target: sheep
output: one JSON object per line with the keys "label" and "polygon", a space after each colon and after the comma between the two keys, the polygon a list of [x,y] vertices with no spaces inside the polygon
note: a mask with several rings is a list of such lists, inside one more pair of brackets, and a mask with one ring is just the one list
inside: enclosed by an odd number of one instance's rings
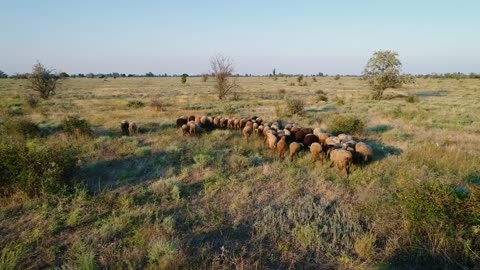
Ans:
{"label": "sheep", "polygon": [[315,142],[310,145],[310,147],[311,157],[314,162],[317,160],[320,160],[323,165],[324,159],[324,152],[321,144],[317,142]]}
{"label": "sheep", "polygon": [[373,156],[373,152],[371,147],[365,143],[364,142],[360,142],[355,145],[355,151],[357,154],[358,158],[360,158],[363,164],[364,164],[372,159]]}
{"label": "sheep", "polygon": [[316,143],[320,141],[319,140],[317,136],[313,134],[308,134],[304,137],[304,141],[303,142],[305,146],[309,147],[312,143]]}
{"label": "sheep", "polygon": [[228,119],[227,125],[227,129],[234,129],[234,119]]}
{"label": "sheep", "polygon": [[221,117],[214,117],[213,122],[214,127],[216,128],[220,128]]}
{"label": "sheep", "polygon": [[188,120],[189,119],[185,116],[180,116],[176,121],[176,123],[177,127],[181,127],[185,124],[187,124]]}
{"label": "sheep", "polygon": [[233,127],[236,129],[240,129],[240,119],[236,119],[236,117],[233,121]]}
{"label": "sheep", "polygon": [[303,143],[304,138],[306,135],[306,133],[302,130],[300,130],[294,133],[295,139],[295,141],[299,143]]}
{"label": "sheep", "polygon": [[255,119],[256,123],[258,123],[260,126],[263,122],[263,119],[261,118],[257,118]]}
{"label": "sheep", "polygon": [[330,167],[336,166],[335,167],[339,170],[344,170],[347,176],[350,174],[350,167],[352,164],[352,153],[346,150],[340,149],[332,149],[330,148],[327,153],[327,155],[331,161]]}
{"label": "sheep", "polygon": [[265,142],[270,149],[274,152],[275,152],[275,150],[277,142],[277,137],[273,134],[271,133],[267,133],[265,138]]}
{"label": "sheep", "polygon": [[129,122],[126,120],[122,120],[121,123],[121,132],[122,136],[128,136],[129,134],[128,127],[129,129]]}
{"label": "sheep", "polygon": [[340,134],[337,136],[341,144],[342,143],[344,143],[342,142],[353,140],[353,139],[351,135],[344,134]]}
{"label": "sheep", "polygon": [[196,117],[193,115],[192,115],[188,117],[188,122],[192,121],[196,121],[195,120]]}
{"label": "sheep", "polygon": [[329,136],[331,137],[326,138],[324,142],[324,145],[333,146],[337,146],[338,144],[338,138],[334,136]]}
{"label": "sheep", "polygon": [[243,135],[248,142],[248,139],[251,135],[253,131],[252,127],[248,126],[246,126],[242,131]]}
{"label": "sheep", "polygon": [[182,130],[182,135],[184,135],[184,136],[189,133],[189,125],[185,124],[184,125],[183,124],[181,128]]}
{"label": "sheep", "polygon": [[200,126],[205,129],[210,130],[212,129],[212,122],[210,117],[206,116],[201,116],[199,122],[200,120]]}
{"label": "sheep", "polygon": [[291,142],[289,146],[290,156],[291,163],[296,155],[298,157],[301,150],[304,144],[296,142]]}
{"label": "sheep", "polygon": [[228,118],[222,118],[221,123],[221,127],[222,129],[226,129],[228,126]]}
{"label": "sheep", "polygon": [[128,128],[128,132],[130,136],[133,136],[137,131],[138,127],[136,123],[134,122],[130,122]]}
{"label": "sheep", "polygon": [[284,136],[277,142],[276,149],[278,150],[280,159],[281,158],[284,158],[286,150],[287,150],[287,146],[286,137]]}

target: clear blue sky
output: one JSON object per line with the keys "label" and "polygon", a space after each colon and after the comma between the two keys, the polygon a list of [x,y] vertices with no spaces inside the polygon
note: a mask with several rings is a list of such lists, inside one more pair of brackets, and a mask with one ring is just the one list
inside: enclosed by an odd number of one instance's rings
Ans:
{"label": "clear blue sky", "polygon": [[397,50],[404,65],[404,71],[409,73],[480,72],[480,0],[440,1],[421,0],[387,1],[333,1],[227,1],[140,1],[123,0],[109,1],[0,0],[0,69],[8,73],[28,72],[37,59],[50,68],[71,73],[108,73],[112,72],[129,73],[201,73],[209,70],[209,58],[218,52],[235,59],[237,73],[267,74],[276,68],[277,72],[298,73],[359,74],[374,51],[381,49]]}

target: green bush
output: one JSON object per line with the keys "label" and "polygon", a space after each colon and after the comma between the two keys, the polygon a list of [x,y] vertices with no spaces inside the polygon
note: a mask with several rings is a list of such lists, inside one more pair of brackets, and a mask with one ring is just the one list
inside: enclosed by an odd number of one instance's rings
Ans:
{"label": "green bush", "polygon": [[409,185],[400,189],[398,193],[404,218],[408,225],[409,251],[418,258],[436,260],[441,257],[445,263],[454,262],[458,265],[462,265],[466,268],[471,268],[480,257],[480,238],[479,232],[480,208],[480,189],[474,185],[454,185],[442,183],[437,179],[427,179],[417,184]]}
{"label": "green bush", "polygon": [[8,134],[16,136],[22,136],[25,138],[30,138],[37,137],[41,135],[41,131],[38,125],[26,119],[21,119],[17,120],[7,120],[2,126],[0,130],[1,130],[3,134]]}
{"label": "green bush", "polygon": [[143,101],[137,100],[130,100],[132,101],[128,101],[127,106],[127,107],[132,108],[140,108],[145,107],[145,103]]}
{"label": "green bush", "polygon": [[365,124],[364,121],[354,116],[348,115],[337,115],[332,118],[332,119],[329,125],[329,131],[335,134],[345,133],[348,134],[362,134],[365,128]]}
{"label": "green bush", "polygon": [[297,114],[301,113],[304,109],[305,105],[305,102],[301,100],[295,99],[289,99],[287,100],[286,101],[286,112],[290,115]]}
{"label": "green bush", "polygon": [[54,146],[38,145],[34,142],[27,143],[25,140],[6,137],[0,138],[0,170],[2,173],[0,180],[0,196],[8,195],[18,191],[22,191],[32,196],[36,196],[46,194],[54,194],[62,191],[71,184],[69,180],[75,171],[78,151],[73,147],[60,144]]}
{"label": "green bush", "polygon": [[91,136],[93,135],[93,131],[90,124],[87,120],[74,116],[68,116],[62,120],[62,127],[65,132],[70,134]]}

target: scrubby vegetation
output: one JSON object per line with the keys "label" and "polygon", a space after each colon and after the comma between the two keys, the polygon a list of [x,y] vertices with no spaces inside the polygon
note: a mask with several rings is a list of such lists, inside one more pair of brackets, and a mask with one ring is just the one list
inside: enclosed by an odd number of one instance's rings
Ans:
{"label": "scrubby vegetation", "polygon": [[[415,82],[396,89],[386,89],[384,94],[406,94],[399,98],[372,102],[366,98],[371,90],[367,81],[346,77],[337,81],[332,77],[317,77],[317,81],[304,87],[290,86],[287,79],[241,78],[241,99],[212,102],[219,94],[214,90],[215,80],[203,81],[202,77],[190,77],[185,85],[177,78],[119,78],[109,81],[73,78],[64,81],[61,92],[32,109],[22,100],[26,79],[0,79],[0,164],[0,269],[157,269],[161,268],[258,269],[411,269],[418,268],[467,269],[478,268],[480,261],[480,167],[480,131],[478,79],[449,79],[417,78]],[[305,127],[319,126],[331,132],[355,134],[372,146],[373,160],[365,165],[354,165],[348,178],[327,164],[313,163],[307,150],[292,162],[281,159],[263,146],[263,141],[253,134],[247,143],[240,131],[216,130],[195,136],[184,136],[174,123],[178,116],[209,114],[243,118],[255,115],[271,120],[291,121]],[[162,99],[162,114],[148,107],[127,107],[127,100],[140,101],[157,96]],[[274,116],[276,107],[284,109],[288,98],[303,103],[301,114]],[[134,136],[121,136],[120,122],[125,119],[138,123],[141,128]],[[420,102],[405,102],[407,96],[420,97]],[[71,119],[72,111],[80,117]]]}

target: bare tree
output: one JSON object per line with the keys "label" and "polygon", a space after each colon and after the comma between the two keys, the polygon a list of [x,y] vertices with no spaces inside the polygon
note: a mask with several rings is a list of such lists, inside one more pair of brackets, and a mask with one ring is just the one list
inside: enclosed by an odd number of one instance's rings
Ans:
{"label": "bare tree", "polygon": [[229,92],[237,87],[236,80],[231,77],[234,71],[234,61],[230,58],[219,54],[212,57],[210,61],[211,71],[215,79],[215,87],[217,91],[219,99],[223,100]]}
{"label": "bare tree", "polygon": [[28,88],[34,91],[38,92],[41,98],[46,99],[55,94],[55,91],[57,87],[57,83],[59,79],[59,76],[53,73],[53,71],[46,68],[39,62],[33,66],[31,73],[28,78],[30,85],[28,85]]}

